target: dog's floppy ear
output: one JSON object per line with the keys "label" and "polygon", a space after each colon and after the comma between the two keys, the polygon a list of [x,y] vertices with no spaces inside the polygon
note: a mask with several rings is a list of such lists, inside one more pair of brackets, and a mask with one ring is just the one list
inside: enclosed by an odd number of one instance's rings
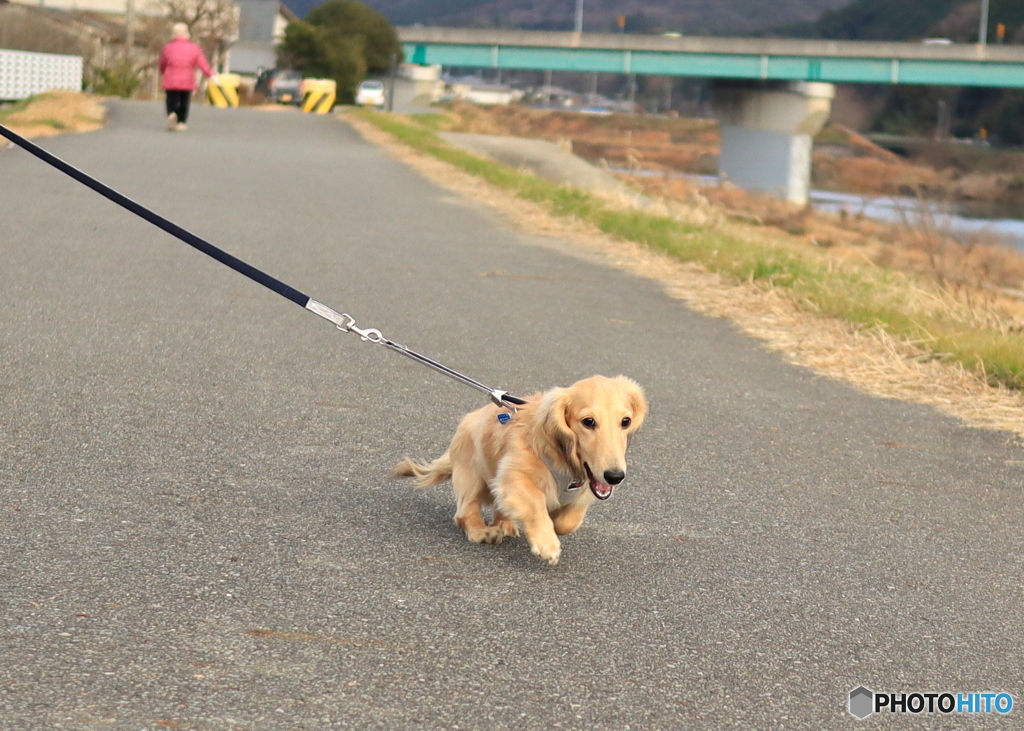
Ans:
{"label": "dog's floppy ear", "polygon": [[574,431],[569,427],[567,419],[571,396],[569,390],[562,388],[557,388],[544,393],[538,408],[536,425],[539,432],[537,436],[552,446],[563,459],[575,475],[583,474],[584,469],[578,454],[578,440]]}
{"label": "dog's floppy ear", "polygon": [[634,432],[640,428],[648,412],[648,403],[642,388],[633,380],[625,376],[620,375],[616,378],[622,382],[632,411],[632,423],[630,426],[630,433]]}

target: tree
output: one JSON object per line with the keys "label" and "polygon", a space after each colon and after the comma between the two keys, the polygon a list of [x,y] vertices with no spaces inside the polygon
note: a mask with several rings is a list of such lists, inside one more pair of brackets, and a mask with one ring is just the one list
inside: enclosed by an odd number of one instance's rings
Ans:
{"label": "tree", "polygon": [[306,22],[318,26],[337,29],[346,36],[363,38],[365,57],[368,71],[373,72],[385,71],[390,68],[392,54],[397,54],[400,61],[402,52],[396,32],[384,15],[355,0],[327,0],[329,1],[311,10],[306,17]]}
{"label": "tree", "polygon": [[189,28],[192,40],[199,44],[214,67],[220,66],[227,50],[238,38],[239,12],[233,0],[156,0],[150,4],[159,14],[164,16],[168,25],[178,22],[184,22]]}
{"label": "tree", "polygon": [[299,70],[305,77],[330,78],[336,80],[338,98],[342,101],[351,101],[356,87],[365,76],[367,70],[362,41],[359,37],[347,37],[332,30],[301,21],[289,23],[286,28],[284,37],[278,49],[278,65]]}
{"label": "tree", "polygon": [[278,48],[278,64],[300,70],[304,76],[332,78],[337,82],[339,100],[352,102],[356,87],[368,72],[381,72],[390,68],[392,56],[402,61],[402,52],[395,30],[383,15],[354,0],[330,0],[308,12],[305,20],[290,23],[286,28],[284,38]]}
{"label": "tree", "polygon": [[931,0],[924,2],[917,0],[855,0],[844,7],[824,13],[814,25],[812,34],[817,37],[844,40],[905,40],[924,37],[932,26],[950,13],[958,0]]}
{"label": "tree", "polygon": [[94,93],[106,96],[116,96],[124,98],[131,98],[142,82],[142,76],[130,58],[122,57],[107,66],[87,66],[85,70],[85,81],[86,89]]}

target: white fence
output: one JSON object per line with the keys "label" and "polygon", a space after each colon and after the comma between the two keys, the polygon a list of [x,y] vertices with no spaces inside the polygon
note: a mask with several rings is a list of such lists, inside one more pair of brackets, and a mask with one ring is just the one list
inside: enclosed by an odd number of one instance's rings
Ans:
{"label": "white fence", "polygon": [[23,99],[37,93],[54,90],[67,90],[80,91],[82,87],[83,60],[81,56],[60,55],[0,49],[0,100],[6,101]]}

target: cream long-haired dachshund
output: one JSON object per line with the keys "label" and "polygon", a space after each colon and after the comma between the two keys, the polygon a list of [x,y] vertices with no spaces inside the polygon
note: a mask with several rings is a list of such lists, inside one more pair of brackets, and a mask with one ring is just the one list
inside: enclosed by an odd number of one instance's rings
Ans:
{"label": "cream long-haired dachshund", "polygon": [[[557,564],[562,550],[558,536],[575,532],[593,501],[607,499],[626,476],[625,455],[630,436],[641,426],[648,408],[642,389],[630,378],[596,376],[579,381],[568,388],[557,388],[532,396],[513,414],[492,404],[464,416],[446,453],[427,465],[407,458],[394,468],[396,477],[415,477],[420,487],[431,487],[451,478],[457,502],[455,520],[471,542],[497,544],[507,537],[518,537],[521,524],[533,553],[551,565]],[[489,524],[484,521],[481,508],[493,505],[493,517]]]}

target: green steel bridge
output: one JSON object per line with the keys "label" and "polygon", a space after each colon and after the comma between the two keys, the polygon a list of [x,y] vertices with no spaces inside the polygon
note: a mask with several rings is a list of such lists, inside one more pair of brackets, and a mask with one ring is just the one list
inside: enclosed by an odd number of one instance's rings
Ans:
{"label": "green steel bridge", "polygon": [[1024,46],[836,41],[697,37],[673,37],[614,34],[507,31],[414,27],[400,27],[398,31],[407,62],[462,67],[590,72],[617,74],[662,75],[757,81],[803,81],[840,83],[906,84],[1024,88]]}

